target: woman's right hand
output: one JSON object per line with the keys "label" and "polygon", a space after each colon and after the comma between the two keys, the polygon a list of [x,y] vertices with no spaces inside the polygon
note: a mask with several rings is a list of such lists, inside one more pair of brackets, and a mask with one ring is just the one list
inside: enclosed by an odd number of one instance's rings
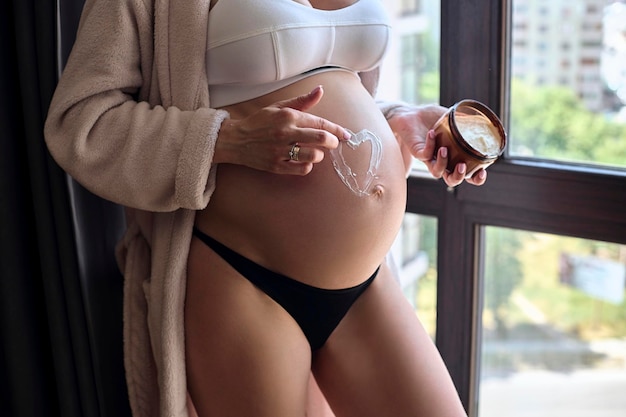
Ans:
{"label": "woman's right hand", "polygon": [[[323,118],[304,112],[319,102],[323,95],[323,88],[320,85],[307,94],[275,103],[262,109],[243,119],[226,119],[221,126],[213,162],[237,164],[260,170],[278,174],[305,175],[311,172],[313,165],[323,160],[325,150],[337,148],[339,141],[351,138],[349,132],[342,127]],[[290,151],[296,143],[300,146],[297,161],[291,160]]]}

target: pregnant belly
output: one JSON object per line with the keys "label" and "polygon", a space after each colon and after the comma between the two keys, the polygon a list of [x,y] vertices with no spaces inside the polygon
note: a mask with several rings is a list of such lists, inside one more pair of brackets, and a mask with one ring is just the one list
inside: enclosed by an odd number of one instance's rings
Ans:
{"label": "pregnant belly", "polygon": [[[366,279],[380,264],[393,241],[401,223],[405,207],[406,193],[405,171],[398,144],[374,102],[355,77],[345,73],[325,73],[302,81],[277,92],[280,97],[267,97],[271,102],[301,94],[320,84],[324,85],[325,93],[321,102],[309,111],[339,124],[355,132],[367,129],[380,139],[381,159],[367,195],[355,192],[355,186],[348,187],[340,174],[347,172],[340,162],[340,173],[334,168],[330,152],[307,176],[276,175],[239,166],[224,164],[218,167],[216,189],[207,208],[197,215],[196,224],[207,233],[243,255],[268,268],[314,286],[325,288],[342,288],[352,286]],[[357,183],[362,185],[371,161],[372,143],[366,142],[353,149],[343,144],[342,151],[345,162],[356,174]]]}

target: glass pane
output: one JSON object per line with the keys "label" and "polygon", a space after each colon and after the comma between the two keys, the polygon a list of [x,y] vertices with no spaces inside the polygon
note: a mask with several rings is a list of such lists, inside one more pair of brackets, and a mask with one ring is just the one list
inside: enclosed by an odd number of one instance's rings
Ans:
{"label": "glass pane", "polygon": [[[439,64],[440,38],[440,1],[404,0],[383,0],[390,17],[393,28],[390,48],[381,67],[381,71],[377,94],[377,98],[390,101],[400,100],[416,104],[430,104],[439,102],[439,94],[440,72]],[[426,172],[424,164],[415,160],[412,167]]]}
{"label": "glass pane", "polygon": [[381,68],[381,76],[378,88],[377,97],[386,100],[402,100],[416,104],[435,103],[439,102],[439,62],[440,40],[440,1],[400,0],[383,0],[390,17],[393,28],[390,48]]}
{"label": "glass pane", "polygon": [[626,168],[626,5],[623,1],[607,0],[513,0],[509,156],[542,158],[560,161],[595,164]]}
{"label": "glass pane", "polygon": [[479,399],[479,417],[613,417],[626,416],[626,246],[595,241],[493,227],[485,227],[484,292]]}
{"label": "glass pane", "polygon": [[[435,103],[439,102],[439,91],[440,1],[404,0],[383,0],[390,17],[393,28],[390,48],[382,66],[377,95],[379,99],[393,101],[401,100],[416,104]],[[435,335],[436,317],[436,298],[437,276],[436,265],[437,237],[437,223],[436,218],[407,213],[402,227],[391,251],[400,282],[407,298],[415,308],[417,314],[433,339]],[[423,163],[415,160],[414,167],[425,170]]]}
{"label": "glass pane", "polygon": [[436,327],[436,306],[437,272],[436,266],[437,258],[437,218],[419,215],[406,212],[402,228],[391,251],[397,274],[406,297],[413,306],[422,323],[434,340]]}

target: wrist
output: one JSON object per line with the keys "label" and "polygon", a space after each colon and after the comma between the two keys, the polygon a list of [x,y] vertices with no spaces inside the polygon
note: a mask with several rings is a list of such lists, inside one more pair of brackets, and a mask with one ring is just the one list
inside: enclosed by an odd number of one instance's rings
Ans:
{"label": "wrist", "polygon": [[229,118],[224,119],[218,132],[215,146],[215,150],[213,159],[213,163],[228,163],[233,162],[233,157],[236,153],[235,148],[235,140],[237,127],[236,126],[236,121]]}
{"label": "wrist", "polygon": [[384,116],[386,120],[390,120],[393,117],[400,111],[407,108],[412,107],[411,105],[405,102],[399,101],[390,102],[384,101],[379,101],[378,104],[380,109]]}

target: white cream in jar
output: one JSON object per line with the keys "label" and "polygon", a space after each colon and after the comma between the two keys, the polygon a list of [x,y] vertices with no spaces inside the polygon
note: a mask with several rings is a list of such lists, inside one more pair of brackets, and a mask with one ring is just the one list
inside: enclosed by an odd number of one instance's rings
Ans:
{"label": "white cream in jar", "polygon": [[480,115],[465,115],[457,114],[455,118],[456,125],[460,134],[467,143],[473,148],[486,156],[498,155],[501,149],[501,137],[499,132],[490,120],[484,116]]}

